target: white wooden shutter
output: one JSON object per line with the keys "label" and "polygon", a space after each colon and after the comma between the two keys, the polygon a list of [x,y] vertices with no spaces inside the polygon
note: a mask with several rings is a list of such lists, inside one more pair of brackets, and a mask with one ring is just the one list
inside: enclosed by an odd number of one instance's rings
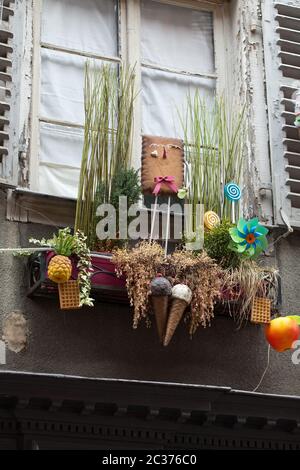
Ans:
{"label": "white wooden shutter", "polygon": [[0,183],[5,184],[14,185],[16,176],[13,168],[14,162],[11,141],[11,129],[10,124],[11,116],[12,70],[13,36],[13,28],[14,0],[0,0]]}
{"label": "white wooden shutter", "polygon": [[270,0],[265,0],[264,7],[263,27],[265,54],[267,101],[270,133],[270,149],[273,183],[274,218],[276,224],[282,224],[281,209],[287,215],[292,226],[300,227],[300,130],[294,126],[295,116],[295,104],[292,98],[292,93],[300,87],[300,0],[283,0],[279,2],[274,2]]}

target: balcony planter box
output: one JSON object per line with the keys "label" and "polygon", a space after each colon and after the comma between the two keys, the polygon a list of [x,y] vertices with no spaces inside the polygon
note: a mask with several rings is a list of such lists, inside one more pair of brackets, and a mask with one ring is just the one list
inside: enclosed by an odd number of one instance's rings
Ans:
{"label": "balcony planter box", "polygon": [[[93,272],[91,277],[92,291],[92,296],[103,301],[114,302],[128,303],[127,290],[126,292],[125,278],[117,278],[114,265],[111,261],[111,255],[108,253],[98,253],[94,252],[91,257],[92,261]],[[28,264],[28,270],[29,288],[28,297],[39,296],[43,296],[52,297],[58,295],[58,286],[50,280],[47,275],[48,265],[51,259],[55,254],[52,250],[46,251],[36,252],[29,257]],[[77,279],[77,267],[76,269],[77,260],[76,256],[70,258],[72,263],[72,272],[71,279]]]}

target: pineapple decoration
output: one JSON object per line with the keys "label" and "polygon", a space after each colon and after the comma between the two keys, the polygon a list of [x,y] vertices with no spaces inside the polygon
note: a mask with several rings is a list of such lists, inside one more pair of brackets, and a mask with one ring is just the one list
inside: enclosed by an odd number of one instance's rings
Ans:
{"label": "pineapple decoration", "polygon": [[50,261],[48,267],[48,275],[49,279],[58,284],[67,282],[71,278],[72,266],[70,259],[66,256],[62,255],[55,255]]}
{"label": "pineapple decoration", "polygon": [[56,283],[60,284],[66,282],[70,279],[72,271],[72,265],[69,257],[74,250],[74,238],[71,234],[67,234],[60,230],[57,236],[56,234],[53,239],[53,246],[55,246],[55,250],[56,254],[50,261],[48,267],[48,275],[49,279]]}

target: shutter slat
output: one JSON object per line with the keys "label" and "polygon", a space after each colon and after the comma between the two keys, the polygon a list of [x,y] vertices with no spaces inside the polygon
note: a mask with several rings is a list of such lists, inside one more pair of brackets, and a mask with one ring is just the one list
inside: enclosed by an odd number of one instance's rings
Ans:
{"label": "shutter slat", "polygon": [[281,113],[281,115],[285,120],[287,124],[288,125],[292,125],[290,126],[294,127],[295,115],[294,113],[286,111],[285,111]]}
{"label": "shutter slat", "polygon": [[[282,128],[286,133],[287,137],[291,138],[292,139],[297,140],[299,136],[299,130],[293,125],[289,125],[287,124],[282,127]],[[300,140],[299,142],[299,147],[300,145]],[[295,120],[295,115],[294,118]]]}
{"label": "shutter slat", "polygon": [[10,16],[13,16],[14,14],[14,10],[12,8],[4,6],[3,9],[2,17],[2,21],[8,22],[7,21],[9,20]]}
{"label": "shutter slat", "polygon": [[9,148],[0,146],[0,153],[1,157],[3,155],[8,155],[8,149]]}
{"label": "shutter slat", "polygon": [[300,18],[288,16],[280,15],[280,14],[275,16],[276,20],[279,22],[280,26],[289,29],[296,30],[300,30]]}
{"label": "shutter slat", "polygon": [[287,52],[281,52],[280,51],[279,56],[284,64],[291,65],[296,67],[299,68],[300,56],[300,54],[298,54]]}
{"label": "shutter slat", "polygon": [[291,85],[291,86],[285,84],[280,86],[280,90],[285,94],[283,95],[287,97],[286,98],[290,99],[292,98],[292,94],[296,91],[297,91],[297,89],[296,87]]}
{"label": "shutter slat", "polygon": [[0,131],[0,141],[8,140],[9,139],[9,135],[8,132],[2,131]]}
{"label": "shutter slat", "polygon": [[2,72],[0,72],[0,80],[7,82],[5,81],[11,81],[12,79],[12,78],[11,74]]}
{"label": "shutter slat", "polygon": [[287,178],[286,184],[290,187],[290,192],[295,193],[299,193],[300,195],[300,180],[298,179]]}
{"label": "shutter slat", "polygon": [[282,51],[293,53],[300,54],[300,44],[292,41],[281,39],[277,41],[277,43],[280,47]]}
{"label": "shutter slat", "polygon": [[275,5],[274,5],[277,10],[279,14],[286,16],[291,16],[296,18],[300,18],[300,8],[292,5],[290,4],[280,2],[276,2]]}
{"label": "shutter slat", "polygon": [[6,57],[0,57],[0,70],[2,71],[6,69],[8,67],[12,67],[12,63],[11,59],[10,59]]}
{"label": "shutter slat", "polygon": [[8,39],[12,39],[13,37],[13,35],[11,31],[3,27],[0,22],[0,41],[5,43]]}
{"label": "shutter slat", "polygon": [[[300,180],[300,166],[288,165],[287,164],[285,168],[287,172],[288,171],[289,174],[292,179],[295,179]],[[300,165],[300,162],[299,163]]]}
{"label": "shutter slat", "polygon": [[300,153],[287,151],[284,154],[284,156],[288,161],[291,165],[299,165],[300,167]]}
{"label": "shutter slat", "polygon": [[294,30],[288,28],[278,27],[276,30],[282,40],[283,39],[288,40],[294,42],[299,42],[300,40],[300,31]]}
{"label": "shutter slat", "polygon": [[293,207],[297,209],[300,209],[300,195],[299,193],[295,193],[289,192],[287,196],[290,200],[292,204]]}
{"label": "shutter slat", "polygon": [[281,64],[279,67],[280,70],[282,70],[283,74],[285,77],[289,77],[295,79],[300,79],[300,67],[295,66],[286,64]]}
{"label": "shutter slat", "polygon": [[281,100],[281,104],[283,104],[285,108],[286,111],[294,113],[295,104],[293,100],[289,98],[284,98]]}
{"label": "shutter slat", "polygon": [[0,126],[9,125],[10,121],[9,120],[6,116],[0,116]]}
{"label": "shutter slat", "polygon": [[300,143],[299,139],[297,139],[285,138],[284,140],[283,138],[283,142],[287,147],[287,149],[293,152],[298,153],[300,152]]}

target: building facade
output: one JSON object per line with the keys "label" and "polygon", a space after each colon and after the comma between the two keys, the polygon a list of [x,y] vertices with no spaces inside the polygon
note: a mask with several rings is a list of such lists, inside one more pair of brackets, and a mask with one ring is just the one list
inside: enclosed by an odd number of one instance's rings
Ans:
{"label": "building facade", "polygon": [[[83,119],[82,104],[83,63],[88,59],[117,65],[122,60],[136,66],[137,86],[142,90],[135,107],[134,155],[136,169],[140,163],[141,132],[157,135],[168,135],[173,133],[171,96],[181,105],[189,79],[194,88],[201,87],[207,101],[215,93],[224,94],[237,109],[245,105],[247,133],[245,138],[243,207],[245,215],[256,216],[270,228],[270,238],[275,243],[266,254],[266,261],[279,269],[281,277],[281,314],[300,314],[300,293],[298,287],[300,272],[300,130],[294,126],[295,110],[294,94],[300,87],[300,5],[298,0],[165,1],[115,0],[80,2],[76,0],[4,0],[1,9],[0,79],[1,83],[0,118],[0,232],[1,248],[27,247],[30,237],[39,238],[51,235],[57,226],[72,226],[75,213],[75,197],[79,174]],[[251,395],[260,380],[268,362],[268,351],[262,327],[249,324],[239,330],[229,316],[217,316],[210,328],[200,328],[191,341],[182,324],[168,349],[158,345],[155,330],[141,326],[136,330],[132,329],[132,315],[128,305],[97,302],[95,308],[60,312],[56,298],[28,298],[28,275],[25,259],[1,252],[0,328],[5,341],[0,362],[0,393],[17,399],[20,390],[19,403],[4,404],[0,412],[3,422],[9,422],[12,408],[19,423],[36,413],[35,419],[41,423],[45,406],[48,411],[44,421],[55,420],[51,413],[57,406],[67,423],[68,401],[77,402],[80,418],[73,417],[71,429],[62,431],[72,448],[82,438],[82,448],[112,444],[112,436],[91,442],[91,427],[86,438],[82,429],[68,440],[68,433],[77,423],[104,423],[107,429],[116,421],[117,448],[122,440],[118,433],[124,433],[127,443],[134,440],[133,448],[143,447],[148,438],[149,447],[156,448],[159,438],[163,447],[244,447],[237,440],[253,443],[259,434],[262,441],[297,446],[297,415],[293,417],[290,408],[296,409],[300,392],[300,364],[293,364],[291,351],[280,353],[271,350],[269,366],[258,392],[296,398],[255,397]],[[27,440],[17,441],[4,426],[3,446],[38,448],[58,446],[56,438],[46,439],[40,435],[52,432],[46,423],[44,429],[37,427]],[[226,445],[223,430],[215,442],[204,441],[206,435],[215,436],[219,416],[231,416],[232,432]],[[108,379],[160,383],[150,401],[152,385],[140,385],[147,388],[144,402],[138,399],[138,382],[126,382],[125,400],[122,404],[122,381],[115,384]],[[90,411],[83,378],[106,379],[104,394],[100,381],[95,383],[95,390]],[[57,375],[57,381],[78,381],[78,390],[72,398],[72,384],[67,383],[66,397],[48,375]],[[169,406],[163,395],[171,394],[168,383],[187,384],[185,399],[178,384]],[[133,429],[143,429],[140,439],[121,430],[126,416]],[[202,428],[200,441],[192,420],[209,423],[209,433]],[[154,436],[151,432],[164,432],[164,422],[168,422],[171,438]],[[182,427],[191,440],[175,441]],[[32,399],[51,400],[51,406],[40,402],[33,412]],[[171,44],[174,29],[178,35],[178,48],[172,51]],[[130,416],[130,406],[149,407],[150,411],[134,411]],[[169,407],[173,409],[168,421],[159,419]],[[270,423],[273,419],[277,438],[271,438]],[[198,404],[192,384],[200,386]],[[262,400],[270,405],[270,411],[263,411]],[[102,416],[97,403],[106,403]],[[185,39],[191,54],[186,58]],[[282,415],[276,415],[276,407],[282,407]],[[44,391],[48,379],[51,391]],[[201,420],[195,411],[203,410]],[[257,406],[257,414],[248,410]],[[92,379],[87,386],[94,390]],[[83,416],[80,403],[87,412]],[[37,389],[29,388],[35,382]]]}

